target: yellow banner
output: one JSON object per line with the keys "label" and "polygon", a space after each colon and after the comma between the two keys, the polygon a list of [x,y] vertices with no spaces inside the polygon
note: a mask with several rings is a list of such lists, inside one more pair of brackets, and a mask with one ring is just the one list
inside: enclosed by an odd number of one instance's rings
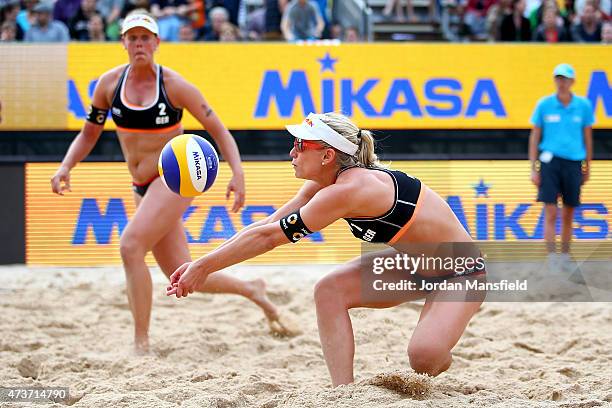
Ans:
{"label": "yellow banner", "polygon": [[[29,163],[26,168],[26,258],[29,265],[65,265],[78,266],[119,264],[119,235],[135,211],[130,177],[124,163],[82,163],[73,170],[71,181],[73,191],[62,197],[51,194],[49,180],[57,168],[56,164]],[[393,162],[393,167],[407,172],[421,179],[446,200],[461,222],[474,238],[499,244],[511,242],[531,244],[543,236],[542,206],[535,202],[535,189],[530,183],[529,164],[523,161],[426,161],[422,162]],[[212,189],[194,201],[183,217],[192,255],[197,257],[207,253],[245,226],[271,213],[294,195],[303,181],[294,178],[289,162],[245,162],[247,197],[246,206],[237,214],[230,213],[231,204],[225,201],[224,194],[230,171],[226,164],[222,163],[218,179]],[[360,242],[352,236],[346,223],[342,220],[296,244],[287,244],[249,262],[270,264],[317,263],[338,263],[359,255],[361,249]],[[610,242],[612,219],[612,161],[594,161],[591,180],[583,189],[582,204],[576,211],[574,222],[574,239],[578,242]]]}
{"label": "yellow banner", "polygon": [[38,44],[30,44],[26,46],[14,44],[1,44],[0,49],[0,131],[21,129],[26,130],[66,130],[68,115],[67,108],[66,78],[67,66],[66,45]]}
{"label": "yellow banner", "polygon": [[[554,92],[552,70],[560,61],[572,64],[578,72],[574,92],[589,98],[595,107],[596,128],[612,128],[612,71],[610,67],[610,48],[602,45],[490,44],[389,44],[383,43],[328,45],[259,44],[162,44],[156,58],[159,63],[177,71],[197,86],[230,129],[283,129],[286,124],[299,122],[310,111],[343,111],[365,128],[388,129],[478,129],[528,128],[530,117],[539,98]],[[120,43],[98,44],[73,43],[66,45],[0,45],[0,101],[2,108],[0,130],[64,130],[77,130],[81,128],[97,79],[103,72],[127,62],[127,54]],[[202,127],[188,112],[183,122],[186,128],[195,130]],[[107,121],[107,129],[114,129],[113,121]]]}
{"label": "yellow banner", "polygon": [[[162,44],[156,58],[159,63],[175,70],[197,86],[230,129],[283,129],[286,124],[300,122],[308,112],[343,111],[365,128],[390,129],[475,129],[528,128],[530,117],[539,98],[554,93],[552,73],[554,67],[561,62],[571,63],[578,72],[574,92],[590,98],[595,106],[596,128],[612,128],[612,74],[609,48],[601,45],[584,45],[552,46],[541,44],[510,45],[506,44],[390,44],[320,45],[265,44]],[[68,52],[69,128],[80,129],[96,78],[106,70],[127,62],[127,54],[120,44],[69,44]],[[183,123],[187,129],[200,129],[200,125],[191,115],[187,115]]]}

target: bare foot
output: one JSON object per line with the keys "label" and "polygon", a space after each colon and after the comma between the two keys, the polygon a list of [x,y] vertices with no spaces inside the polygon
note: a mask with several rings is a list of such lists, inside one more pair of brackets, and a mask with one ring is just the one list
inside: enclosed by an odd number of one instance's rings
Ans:
{"label": "bare foot", "polygon": [[262,309],[266,316],[268,320],[276,320],[280,317],[277,309],[275,305],[271,302],[267,296],[266,289],[266,285],[264,279],[258,279],[248,282],[252,288],[252,293],[250,299],[255,303]]}
{"label": "bare foot", "polygon": [[146,355],[150,354],[149,343],[149,341],[148,336],[144,336],[140,337],[135,337],[134,342],[134,354],[139,356]]}
{"label": "bare foot", "polygon": [[294,337],[303,333],[299,326],[295,320],[290,318],[287,314],[281,314],[278,319],[272,320],[268,320],[269,326],[272,333],[273,334],[280,337]]}
{"label": "bare foot", "polygon": [[253,289],[253,292],[250,298],[256,304],[261,307],[265,314],[270,328],[273,334],[285,337],[293,337],[302,333],[297,324],[296,324],[286,316],[280,314],[276,306],[267,297],[265,280],[257,279],[250,282]]}

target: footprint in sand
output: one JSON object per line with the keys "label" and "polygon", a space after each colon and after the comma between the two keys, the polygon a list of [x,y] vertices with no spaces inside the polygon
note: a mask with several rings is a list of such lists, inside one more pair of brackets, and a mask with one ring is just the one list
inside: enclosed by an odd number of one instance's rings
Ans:
{"label": "footprint in sand", "polygon": [[91,283],[87,282],[83,282],[79,284],[72,287],[71,290],[75,290],[86,291],[91,290],[93,286]]}
{"label": "footprint in sand", "polygon": [[205,372],[203,373],[197,373],[192,376],[190,380],[192,382],[203,382],[214,378],[214,377],[211,373]]}
{"label": "footprint in sand", "polygon": [[575,378],[579,377],[580,374],[579,373],[576,369],[569,367],[565,367],[558,370],[556,371],[559,373],[569,378],[575,379]]}
{"label": "footprint in sand", "polygon": [[483,316],[488,316],[493,317],[498,315],[502,313],[502,310],[494,309],[489,309],[484,311]]}
{"label": "footprint in sand", "polygon": [[216,355],[221,356],[227,354],[230,348],[228,344],[224,342],[220,342],[222,343],[212,343],[208,345],[208,349],[210,353]]}
{"label": "footprint in sand", "polygon": [[264,393],[277,393],[281,391],[282,387],[278,384],[262,381],[257,381],[242,387],[241,392],[247,395],[256,395]]}
{"label": "footprint in sand", "polygon": [[77,327],[74,323],[62,321],[51,321],[51,322],[44,324],[40,325],[39,328],[48,328],[65,329],[67,330],[76,329]]}
{"label": "footprint in sand", "polygon": [[492,354],[488,351],[484,350],[473,350],[469,351],[465,350],[464,351],[458,350],[454,351],[453,350],[453,355],[463,358],[467,360],[474,360],[486,358],[490,358]]}
{"label": "footprint in sand", "polygon": [[540,349],[526,344],[521,342],[515,342],[513,345],[514,347],[521,348],[534,353],[542,353],[544,352]]}
{"label": "footprint in sand", "polygon": [[263,354],[270,351],[270,350],[274,349],[275,345],[269,343],[274,343],[272,342],[268,343],[260,341],[260,342],[257,343],[257,347],[256,348],[258,354]]}
{"label": "footprint in sand", "polygon": [[170,347],[157,347],[153,349],[153,354],[161,358],[167,358],[170,354],[176,350],[176,348]]}

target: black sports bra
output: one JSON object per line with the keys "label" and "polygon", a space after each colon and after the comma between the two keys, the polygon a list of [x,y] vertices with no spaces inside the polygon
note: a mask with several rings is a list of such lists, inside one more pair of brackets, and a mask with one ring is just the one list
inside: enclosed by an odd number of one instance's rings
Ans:
{"label": "black sports bra", "polygon": [[[369,168],[369,170],[376,170],[384,172],[390,175],[394,182],[395,194],[395,198],[394,203],[391,209],[381,216],[377,217],[359,218],[345,218],[354,236],[364,241],[378,243],[387,243],[392,244],[407,230],[409,223],[416,210],[422,184],[419,179],[413,177],[401,171],[376,168]],[[341,170],[339,174],[343,171],[356,166],[352,166]]]}
{"label": "black sports bra", "polygon": [[157,85],[156,90],[157,96],[149,106],[140,106],[131,104],[125,100],[125,82],[131,66],[127,65],[121,76],[115,91],[111,107],[111,111],[112,117],[117,126],[118,130],[136,132],[163,132],[179,126],[182,115],[182,109],[176,109],[170,102],[167,96],[163,80],[163,69],[159,64],[157,67]]}

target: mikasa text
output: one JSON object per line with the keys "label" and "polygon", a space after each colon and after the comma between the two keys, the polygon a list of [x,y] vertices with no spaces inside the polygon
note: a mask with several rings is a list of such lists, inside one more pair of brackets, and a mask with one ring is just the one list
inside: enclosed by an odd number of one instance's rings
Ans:
{"label": "mikasa text", "polygon": [[196,174],[197,180],[200,180],[202,178],[201,174],[201,170],[199,153],[194,151],[195,152],[192,152],[194,158],[194,162],[196,170]]}

